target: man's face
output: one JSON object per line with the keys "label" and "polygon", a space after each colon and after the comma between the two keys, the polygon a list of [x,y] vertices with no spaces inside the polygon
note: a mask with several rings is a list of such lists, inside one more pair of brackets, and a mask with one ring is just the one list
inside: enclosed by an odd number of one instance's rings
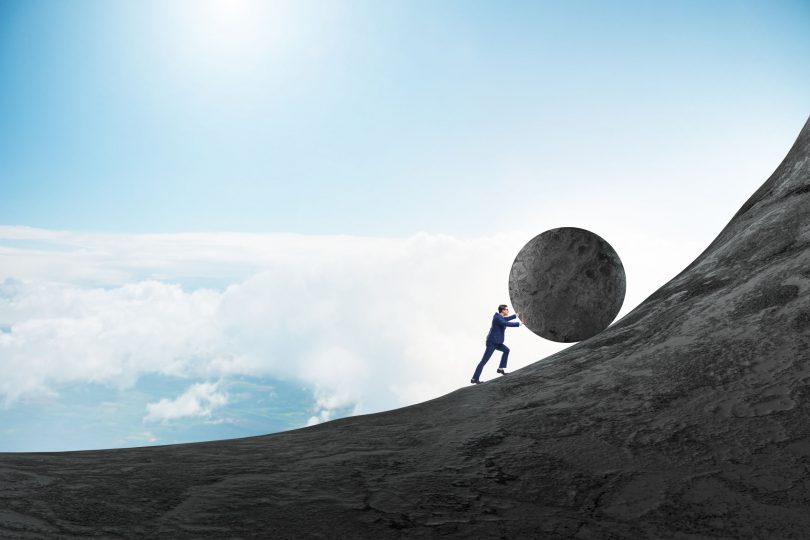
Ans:
{"label": "man's face", "polygon": [[509,310],[508,308],[504,308],[504,309],[500,311],[501,315],[506,316],[508,316],[509,312]]}

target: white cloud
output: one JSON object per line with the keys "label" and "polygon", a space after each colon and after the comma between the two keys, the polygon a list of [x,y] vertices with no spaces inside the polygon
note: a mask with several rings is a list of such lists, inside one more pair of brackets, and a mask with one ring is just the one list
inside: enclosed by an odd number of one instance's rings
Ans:
{"label": "white cloud", "polygon": [[159,438],[149,431],[145,431],[130,435],[125,438],[128,440],[132,440],[140,442],[146,442],[151,443],[155,442],[159,440]]}
{"label": "white cloud", "polygon": [[226,393],[217,391],[219,383],[198,383],[190,386],[183,394],[172,400],[165,398],[156,403],[147,404],[147,414],[143,421],[160,421],[164,423],[170,420],[186,417],[210,417],[214,409],[224,406],[229,401]]}
{"label": "white cloud", "polygon": [[[366,413],[393,408],[436,397],[466,384],[483,351],[483,343],[495,306],[508,300],[508,275],[514,255],[534,235],[520,232],[467,240],[421,233],[406,239],[233,234],[94,235],[0,226],[0,286],[0,327],[11,330],[0,332],[0,393],[6,408],[25,395],[46,394],[57,383],[90,381],[127,388],[148,372],[202,379],[214,379],[238,375],[265,376],[302,383],[315,390],[312,422],[330,419],[337,409]],[[686,243],[676,244],[633,233],[595,230],[612,243],[623,260],[628,277],[627,311],[689,263],[699,250]],[[509,330],[510,368],[517,369],[564,348],[522,329]],[[216,402],[204,400],[206,385],[175,399],[152,404],[148,418],[155,419],[212,410]],[[212,289],[194,286],[202,280],[220,284]],[[487,379],[496,361],[484,371]]]}

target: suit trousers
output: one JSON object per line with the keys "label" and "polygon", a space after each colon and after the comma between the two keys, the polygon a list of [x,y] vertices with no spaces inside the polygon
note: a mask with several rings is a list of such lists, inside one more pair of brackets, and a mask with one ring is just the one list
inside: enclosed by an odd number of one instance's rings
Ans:
{"label": "suit trousers", "polygon": [[486,349],[483,356],[476,369],[473,376],[473,380],[478,380],[484,367],[496,349],[503,352],[500,363],[499,369],[505,369],[507,366],[508,357],[510,350],[507,346],[502,343],[498,344],[490,342],[486,342]]}

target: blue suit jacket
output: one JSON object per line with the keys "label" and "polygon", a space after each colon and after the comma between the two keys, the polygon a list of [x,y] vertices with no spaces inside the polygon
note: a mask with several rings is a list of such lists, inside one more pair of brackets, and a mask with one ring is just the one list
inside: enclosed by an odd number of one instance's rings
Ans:
{"label": "blue suit jacket", "polygon": [[502,344],[505,338],[505,327],[516,327],[520,326],[520,322],[508,322],[517,317],[515,314],[505,317],[498,312],[493,316],[492,325],[486,339],[487,343]]}

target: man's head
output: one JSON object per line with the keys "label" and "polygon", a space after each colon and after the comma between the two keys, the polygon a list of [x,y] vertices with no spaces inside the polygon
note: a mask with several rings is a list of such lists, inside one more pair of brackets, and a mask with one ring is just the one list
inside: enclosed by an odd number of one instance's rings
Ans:
{"label": "man's head", "polygon": [[500,314],[505,316],[508,312],[509,310],[507,306],[508,305],[503,304],[498,306],[498,311]]}

